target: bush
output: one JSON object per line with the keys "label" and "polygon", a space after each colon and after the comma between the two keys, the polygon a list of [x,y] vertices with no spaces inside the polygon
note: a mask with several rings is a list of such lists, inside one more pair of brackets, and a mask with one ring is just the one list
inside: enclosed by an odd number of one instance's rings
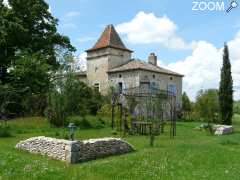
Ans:
{"label": "bush", "polygon": [[96,123],[95,128],[100,129],[105,127],[105,123],[102,119],[102,118],[99,117],[99,119],[98,117]]}
{"label": "bush", "polygon": [[76,116],[70,116],[72,117],[68,117],[67,120],[68,125],[69,123],[73,123],[78,127],[82,129],[87,129],[92,128],[92,126],[90,122],[84,117]]}
{"label": "bush", "polygon": [[11,137],[10,127],[6,125],[0,125],[0,137]]}
{"label": "bush", "polygon": [[[78,80],[73,74],[70,73],[66,75],[66,80],[60,79],[56,81],[56,89],[50,93],[49,100],[49,104],[47,116],[51,124],[58,126],[62,126],[66,125],[65,121],[67,117],[72,116],[77,116],[79,115],[84,116],[88,114],[96,115],[97,111],[99,110],[102,105],[102,96],[89,87],[84,83]],[[81,126],[84,128],[89,125],[84,119],[78,121],[81,122]]]}

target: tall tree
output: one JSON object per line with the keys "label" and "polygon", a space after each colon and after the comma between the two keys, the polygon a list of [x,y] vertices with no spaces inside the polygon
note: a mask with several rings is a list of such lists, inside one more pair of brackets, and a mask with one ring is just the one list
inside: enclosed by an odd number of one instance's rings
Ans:
{"label": "tall tree", "polygon": [[68,37],[60,35],[57,31],[58,20],[51,15],[48,4],[43,0],[8,0],[10,8],[3,5],[3,1],[0,0],[0,45],[1,59],[0,69],[1,73],[0,80],[4,83],[6,83],[6,79],[8,79],[8,73],[7,69],[13,65],[17,59],[16,60],[15,56],[18,52],[23,50],[25,51],[27,50],[31,53],[36,53],[41,52],[41,54],[45,56],[44,60],[47,64],[51,65],[52,69],[58,68],[59,63],[57,62],[56,55],[56,49],[64,49],[68,52],[74,51],[75,49],[70,43],[70,41]]}
{"label": "tall tree", "polygon": [[232,125],[233,107],[233,82],[231,72],[231,65],[229,57],[229,52],[227,44],[224,45],[223,58],[223,65],[221,71],[221,77],[219,91],[219,100],[221,120],[222,124]]}

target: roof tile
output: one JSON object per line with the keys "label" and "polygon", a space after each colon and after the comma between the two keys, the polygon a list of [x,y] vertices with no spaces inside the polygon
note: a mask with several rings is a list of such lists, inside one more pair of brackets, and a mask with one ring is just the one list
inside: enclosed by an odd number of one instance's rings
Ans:
{"label": "roof tile", "polygon": [[169,70],[158,66],[153,65],[143,61],[137,60],[132,60],[128,62],[127,63],[112,69],[108,71],[110,73],[126,71],[132,70],[136,70],[140,69],[141,70],[145,70],[159,73],[172,75],[179,76],[183,76],[183,75]]}
{"label": "roof tile", "polygon": [[120,49],[129,51],[133,52],[131,50],[127,49],[119,36],[115,29],[113,25],[108,25],[105,29],[102,34],[98,40],[92,48],[86,51],[91,51],[107,47],[111,47]]}

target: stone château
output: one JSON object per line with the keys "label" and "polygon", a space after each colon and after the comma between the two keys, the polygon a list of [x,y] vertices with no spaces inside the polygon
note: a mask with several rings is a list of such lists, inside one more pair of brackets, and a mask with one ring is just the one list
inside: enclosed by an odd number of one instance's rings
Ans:
{"label": "stone ch\u00e2teau", "polygon": [[86,50],[87,54],[87,69],[85,73],[80,73],[79,78],[84,81],[90,86],[95,88],[102,94],[107,94],[111,86],[116,88],[120,93],[126,89],[134,87],[137,87],[141,85],[148,86],[149,88],[153,87],[174,92],[176,94],[178,106],[181,104],[182,82],[183,75],[158,66],[157,63],[157,56],[153,53],[150,54],[147,61],[143,61],[136,59],[132,59],[132,55],[133,51],[127,48],[122,41],[115,29],[113,25],[108,25],[105,29],[100,37],[92,48]]}

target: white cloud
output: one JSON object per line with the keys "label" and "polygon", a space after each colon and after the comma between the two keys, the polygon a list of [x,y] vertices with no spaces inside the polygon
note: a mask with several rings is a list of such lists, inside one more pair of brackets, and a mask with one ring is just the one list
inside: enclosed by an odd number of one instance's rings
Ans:
{"label": "white cloud", "polygon": [[180,37],[176,34],[177,28],[176,24],[172,21],[166,16],[161,17],[157,17],[152,13],[147,13],[140,11],[131,21],[123,23],[122,23],[116,26],[117,31],[122,34],[126,36],[126,40],[131,43],[134,44],[143,44],[158,43],[168,48],[175,49],[191,49],[194,45],[196,43],[187,43]]}
{"label": "white cloud", "polygon": [[[169,64],[165,64],[160,61],[159,64],[167,68],[185,75],[183,82],[183,90],[187,92],[192,100],[194,100],[198,91],[201,89],[218,88],[220,79],[220,71],[222,64],[222,60],[223,48],[217,48],[212,44],[205,41],[199,41],[196,45],[191,55],[182,60]],[[240,33],[238,33],[236,37],[228,43],[230,54],[230,58],[232,66],[232,72],[234,84],[235,87],[240,86],[240,55],[239,51],[240,43]],[[240,88],[234,94],[235,99],[240,99]],[[237,90],[237,88],[234,89]]]}

